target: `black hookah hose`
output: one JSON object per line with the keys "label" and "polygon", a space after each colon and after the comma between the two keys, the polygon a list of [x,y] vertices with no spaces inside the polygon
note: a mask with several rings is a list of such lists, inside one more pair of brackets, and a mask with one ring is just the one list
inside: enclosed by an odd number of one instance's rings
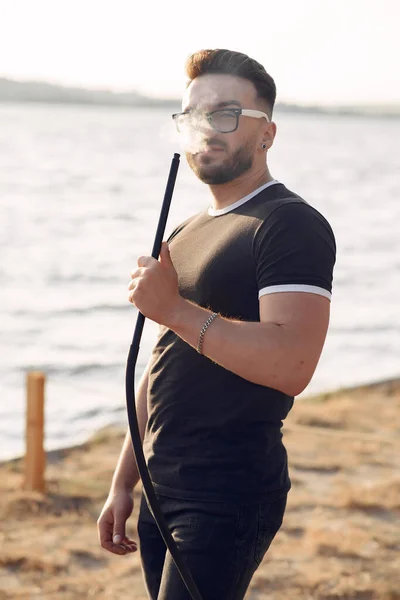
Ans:
{"label": "black hookah hose", "polygon": [[[126,377],[126,402],[129,426],[134,453],[144,492],[162,537],[187,588],[192,600],[202,600],[201,596],[190,572],[187,567],[167,526],[152,484],[143,453],[136,411],[134,383],[135,369],[145,320],[145,316],[139,312],[134,333],[127,360]],[[152,252],[152,257],[158,259],[163,238],[179,164],[180,155],[175,152],[171,165],[160,215]]]}

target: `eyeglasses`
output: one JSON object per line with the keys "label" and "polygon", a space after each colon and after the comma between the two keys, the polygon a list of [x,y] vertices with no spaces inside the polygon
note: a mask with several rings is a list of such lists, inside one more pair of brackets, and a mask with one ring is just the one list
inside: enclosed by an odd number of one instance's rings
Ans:
{"label": "eyeglasses", "polygon": [[238,127],[240,115],[256,118],[265,118],[269,124],[270,120],[268,115],[261,111],[253,109],[231,108],[226,108],[204,113],[195,111],[189,111],[173,114],[172,117],[175,123],[178,132],[183,132],[186,128],[195,129],[199,129],[203,120],[206,119],[211,127],[218,132],[223,133],[230,133],[236,131]]}

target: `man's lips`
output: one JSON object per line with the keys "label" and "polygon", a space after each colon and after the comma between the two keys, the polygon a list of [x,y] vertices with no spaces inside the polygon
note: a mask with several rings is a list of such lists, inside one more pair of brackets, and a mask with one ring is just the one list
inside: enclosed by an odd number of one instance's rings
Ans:
{"label": "man's lips", "polygon": [[200,153],[204,153],[219,152],[223,151],[226,149],[224,147],[219,145],[213,144],[214,145],[209,145],[203,148],[200,152]]}

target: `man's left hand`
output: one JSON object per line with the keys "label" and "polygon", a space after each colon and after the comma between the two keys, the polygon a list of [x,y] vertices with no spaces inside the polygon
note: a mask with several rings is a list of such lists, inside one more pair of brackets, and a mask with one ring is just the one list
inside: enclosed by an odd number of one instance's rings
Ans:
{"label": "man's left hand", "polygon": [[180,305],[183,299],[179,294],[178,277],[170,256],[169,248],[167,243],[163,242],[161,248],[159,261],[152,257],[144,256],[140,257],[137,262],[138,268],[131,272],[131,278],[132,280],[129,286],[129,300],[146,317],[160,324],[168,326],[172,323],[176,321]]}

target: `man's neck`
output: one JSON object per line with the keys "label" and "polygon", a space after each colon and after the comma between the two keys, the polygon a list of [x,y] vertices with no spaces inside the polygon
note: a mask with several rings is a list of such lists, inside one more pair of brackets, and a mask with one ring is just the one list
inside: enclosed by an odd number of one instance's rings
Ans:
{"label": "man's neck", "polygon": [[209,185],[209,188],[212,195],[212,208],[216,210],[225,208],[243,198],[258,188],[273,180],[267,166],[262,171],[252,172],[254,173],[248,172],[234,180],[225,184],[213,185]]}

